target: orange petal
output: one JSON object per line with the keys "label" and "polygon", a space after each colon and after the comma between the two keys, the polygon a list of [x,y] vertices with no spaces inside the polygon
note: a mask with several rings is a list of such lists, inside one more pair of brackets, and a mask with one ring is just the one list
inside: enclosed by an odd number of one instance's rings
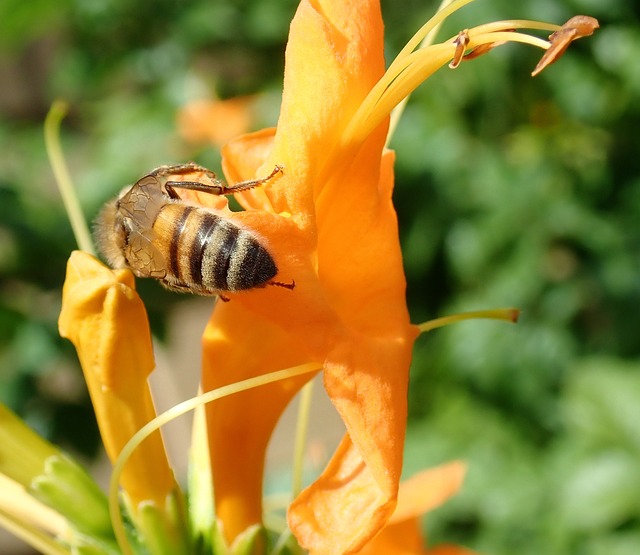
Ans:
{"label": "orange petal", "polygon": [[[362,482],[346,483],[339,489],[335,487],[337,477],[345,472],[341,464],[334,463],[310,489],[308,504],[315,504],[314,492],[320,499],[329,489],[336,504],[342,509],[340,498],[348,505],[354,492],[365,498],[370,510],[358,512],[358,518],[344,520],[344,537],[340,538],[336,522],[329,526],[317,513],[311,523],[318,523],[316,532],[330,542],[341,541],[355,550],[380,528],[395,499],[401,470],[406,416],[406,399],[409,367],[415,331],[410,325],[404,297],[405,287],[395,216],[391,201],[393,156],[388,155],[384,159],[379,182],[375,166],[356,159],[339,203],[319,207],[318,259],[326,264],[320,268],[320,278],[329,301],[339,315],[344,328],[337,331],[335,346],[325,357],[325,387],[345,423],[351,440],[355,445],[360,459],[366,466],[367,488]],[[303,503],[295,503],[290,512],[292,519]],[[298,536],[297,524],[304,519],[300,518],[290,525]],[[315,549],[315,537],[314,544],[302,544],[309,549]],[[319,504],[315,512],[324,510],[324,504]],[[384,260],[384,271],[380,270],[380,260]],[[348,208],[358,206],[357,214]],[[345,237],[350,239],[345,247]]]}
{"label": "orange petal", "polygon": [[420,517],[429,511],[438,507],[459,490],[466,470],[464,464],[458,461],[420,472],[401,484],[396,509],[383,530],[364,546],[358,555],[423,555],[437,553],[441,555],[471,555],[471,552],[456,546],[440,546],[434,550],[426,550],[426,542],[421,529]]}
{"label": "orange petal", "polygon": [[[281,273],[279,280],[295,279],[297,286],[292,292],[271,288],[239,295],[219,309],[232,311],[240,305],[246,306],[257,317],[289,331],[290,337],[284,348],[294,347],[306,353],[306,360],[324,361],[326,387],[366,465],[369,493],[364,496],[372,512],[360,512],[361,520],[351,522],[343,538],[338,538],[334,527],[319,528],[319,533],[350,544],[364,541],[381,526],[395,497],[401,469],[403,442],[406,419],[406,392],[412,345],[417,332],[410,324],[404,298],[405,286],[394,211],[391,204],[392,156],[386,156],[383,170],[384,178],[378,184],[376,171],[368,164],[353,164],[345,194],[347,201],[359,193],[363,211],[356,217],[340,203],[334,206],[337,218],[328,209],[320,222],[323,226],[318,239],[318,260],[324,270],[318,277],[313,262],[313,237],[300,231],[291,219],[253,211],[237,214],[237,218],[256,229],[263,229],[271,241]],[[348,485],[344,490],[334,492],[348,504],[351,488],[356,487],[362,495],[362,485]],[[344,237],[357,241],[362,237],[362,248],[345,249]],[[314,485],[319,494],[331,486],[333,477]],[[264,361],[264,371],[287,366],[273,366],[268,356]],[[385,260],[385,271],[379,271],[380,257]],[[340,464],[332,466],[335,472],[341,473]]]}
{"label": "orange petal", "polygon": [[361,555],[425,555],[432,551],[426,551],[424,538],[422,532],[422,528],[419,519],[415,518],[391,525],[388,525],[356,554]]}
{"label": "orange petal", "polygon": [[[155,365],[146,311],[135,290],[133,274],[127,270],[112,271],[86,252],[74,251],[69,259],[63,293],[62,309],[59,320],[60,335],[71,340],[76,347],[97,418],[105,448],[111,461],[115,460],[126,443],[142,426],[156,416],[147,380]],[[163,508],[167,496],[176,486],[169,466],[160,433],[156,432],[149,436],[133,454],[122,472],[122,484],[134,506],[143,501],[152,501]]]}
{"label": "orange petal", "polygon": [[393,511],[395,504],[395,499],[381,491],[369,467],[363,463],[362,457],[346,435],[325,471],[313,485],[304,490],[290,506],[288,517],[289,524],[301,546],[309,551],[310,555],[317,555],[329,553],[354,553],[378,531]]}
{"label": "orange petal", "polygon": [[[221,399],[207,406],[207,422],[217,517],[222,520],[228,540],[232,540],[249,526],[262,522],[262,484],[264,457],[268,441],[279,416],[293,396],[312,375],[305,376],[264,386]],[[285,330],[261,319],[233,299],[228,303],[218,303],[204,336],[203,386],[206,391],[244,379],[307,362],[304,353],[293,343]]]}
{"label": "orange petal", "polygon": [[459,461],[455,461],[435,468],[425,470],[402,482],[398,499],[398,505],[389,523],[395,523],[422,515],[440,506],[460,490],[466,471],[466,465]]}
{"label": "orange petal", "polygon": [[[405,293],[406,287],[397,224],[397,217],[392,202],[394,154],[388,151],[381,160],[378,140],[368,142],[361,150],[349,171],[335,178],[336,183],[331,183],[318,201],[318,259],[323,262],[319,269],[319,276],[330,302],[350,326],[372,335],[392,336],[397,334],[410,335]],[[341,176],[345,181],[339,183]]]}
{"label": "orange petal", "polygon": [[[275,135],[275,129],[266,129],[237,138],[226,144],[221,151],[223,169],[228,182],[234,183],[259,177],[259,172],[273,147],[273,139]],[[235,195],[237,199],[243,207],[248,210],[252,209],[275,212],[265,191],[274,185],[279,186],[277,181]],[[284,167],[283,172],[289,171]]]}
{"label": "orange petal", "polygon": [[310,215],[314,214],[313,196],[326,185],[322,175],[326,167],[329,172],[336,166],[335,157],[345,154],[332,152],[342,132],[368,92],[384,73],[383,40],[383,26],[378,2],[374,0],[361,0],[346,2],[327,0],[313,2],[302,0],[291,25],[286,60],[282,108],[272,154],[264,171],[275,164],[285,165],[285,175],[290,175],[292,186],[280,190],[271,198],[277,212]]}

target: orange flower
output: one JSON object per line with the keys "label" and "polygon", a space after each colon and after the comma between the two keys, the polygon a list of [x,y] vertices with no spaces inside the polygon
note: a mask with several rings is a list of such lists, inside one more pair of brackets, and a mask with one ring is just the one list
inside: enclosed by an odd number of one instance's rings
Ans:
{"label": "orange flower", "polygon": [[462,462],[454,462],[420,472],[402,483],[399,490],[397,507],[384,529],[368,543],[357,555],[474,555],[474,552],[458,546],[450,545],[441,545],[431,549],[426,549],[421,530],[420,516],[439,507],[449,498],[457,493],[461,487],[466,469]]}
{"label": "orange flower", "polygon": [[[558,31],[560,26],[535,22],[503,21],[468,30],[445,42],[413,52],[422,37],[442,19],[471,0],[457,0],[430,21],[384,73],[383,26],[377,0],[302,0],[292,23],[287,49],[282,109],[276,130],[266,130],[239,138],[223,148],[223,168],[230,183],[267,176],[277,164],[285,171],[262,187],[236,195],[245,212],[227,214],[263,235],[279,269],[278,282],[296,282],[293,290],[275,287],[229,295],[230,302],[217,304],[204,336],[203,384],[206,391],[268,372],[310,362],[323,369],[326,388],[348,431],[322,476],[295,499],[289,509],[289,525],[301,545],[312,553],[351,553],[357,551],[381,529],[395,509],[404,445],[408,372],[413,342],[419,330],[410,323],[405,301],[405,285],[395,212],[391,203],[394,155],[384,149],[390,111],[428,76],[452,59],[456,67],[470,53],[480,54],[511,39],[549,48],[549,42],[513,31],[528,27]],[[283,409],[309,377],[305,376],[250,390],[207,406],[207,421],[217,515],[230,542],[252,524],[260,523],[264,453],[273,429]],[[199,203],[226,210],[219,200],[196,194]]]}
{"label": "orange flower", "polygon": [[[134,433],[156,416],[147,380],[155,365],[146,311],[135,290],[133,275],[127,270],[112,271],[90,255],[77,250],[70,257],[67,268],[67,275],[63,290],[63,305],[59,320],[60,336],[70,339],[76,347],[94,408],[107,454],[113,462]],[[172,472],[169,466],[160,433],[156,432],[133,454],[122,475],[122,483],[134,507],[144,501],[163,506],[166,498],[176,486]],[[154,460],[154,465],[148,466],[147,460]]]}
{"label": "orange flower", "polygon": [[[266,187],[247,192],[239,199],[246,210],[234,217],[266,236],[279,269],[278,280],[296,282],[294,291],[273,287],[232,296],[229,303],[218,303],[204,336],[203,385],[207,390],[267,372],[315,360],[324,370],[325,386],[349,431],[324,474],[293,503],[290,510],[290,526],[303,546],[317,553],[341,553],[361,547],[383,524],[394,509],[401,468],[405,428],[408,370],[417,329],[410,323],[405,301],[405,282],[395,214],[391,201],[393,182],[393,154],[382,152],[387,132],[386,120],[363,140],[337,148],[348,122],[384,71],[382,22],[377,1],[369,0],[352,3],[326,2],[316,5],[303,0],[292,23],[287,54],[283,104],[277,132],[269,130],[241,138],[223,149],[223,166],[229,182],[268,174],[276,164],[284,166],[284,174]],[[208,423],[217,516],[222,520],[229,540],[261,519],[262,480],[264,452],[274,425],[288,402],[309,377],[304,377],[248,391],[219,401],[208,407]]]}
{"label": "orange flower", "polygon": [[[70,339],[77,350],[107,454],[113,463],[133,435],[156,415],[147,379],[155,365],[148,321],[145,307],[135,291],[133,274],[128,270],[111,270],[87,253],[75,250],[68,261],[59,326],[61,336]],[[148,436],[126,462],[121,477],[124,499],[139,533],[152,553],[161,545],[175,554],[188,552],[190,544],[183,507],[183,498],[168,461],[161,435],[156,431]]]}

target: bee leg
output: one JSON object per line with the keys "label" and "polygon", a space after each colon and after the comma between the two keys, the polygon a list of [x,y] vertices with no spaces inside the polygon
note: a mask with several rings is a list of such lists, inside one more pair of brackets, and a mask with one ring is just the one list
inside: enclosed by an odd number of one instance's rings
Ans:
{"label": "bee leg", "polygon": [[291,283],[286,283],[275,281],[269,281],[268,284],[269,285],[281,287],[286,289],[293,290],[295,287],[295,280],[292,280]]}
{"label": "bee leg", "polygon": [[178,175],[184,175],[196,172],[204,173],[206,177],[214,181],[218,181],[216,174],[210,170],[193,162],[190,162],[185,164],[178,164],[161,166],[152,171],[149,175],[155,177],[163,178]]}
{"label": "bee leg", "polygon": [[181,189],[192,190],[212,194],[217,196],[227,194],[223,192],[226,188],[217,178],[215,184],[208,184],[199,182],[185,181],[167,181],[165,184],[165,188],[171,199],[179,199],[181,198],[176,189]]}
{"label": "bee leg", "polygon": [[226,185],[216,178],[211,180],[214,182],[210,184],[193,181],[166,181],[165,187],[170,197],[174,199],[181,198],[175,189],[184,189],[197,191],[215,195],[224,195],[231,194],[256,187],[265,183],[271,179],[278,173],[283,172],[283,166],[276,165],[274,169],[269,175],[264,178],[253,180],[239,182],[233,185]]}
{"label": "bee leg", "polygon": [[270,174],[266,177],[253,180],[249,180],[236,183],[232,185],[223,186],[224,190],[222,194],[230,194],[249,189],[259,186],[271,180],[276,174],[280,173],[284,173],[284,166],[280,165],[276,165]]}

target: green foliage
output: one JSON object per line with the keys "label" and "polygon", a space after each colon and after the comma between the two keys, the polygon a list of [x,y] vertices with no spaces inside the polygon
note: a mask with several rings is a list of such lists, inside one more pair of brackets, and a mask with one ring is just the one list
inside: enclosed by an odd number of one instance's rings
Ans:
{"label": "green foliage", "polygon": [[[452,71],[444,69],[415,93],[391,145],[397,152],[396,201],[405,256],[411,315],[416,322],[451,312],[514,305],[524,310],[520,324],[470,322],[435,332],[418,341],[412,373],[407,471],[453,458],[463,458],[471,465],[464,493],[428,520],[431,539],[457,540],[490,555],[537,554],[625,555],[635,553],[640,540],[638,452],[640,392],[637,362],[640,355],[640,162],[636,137],[640,124],[639,8],[633,2],[580,0],[480,0],[455,16],[442,35],[492,19],[512,17],[549,18],[561,22],[577,12],[599,17],[602,26],[594,37],[578,41],[560,61],[533,80],[529,74],[539,56],[529,48],[511,44]],[[72,114],[64,126],[63,145],[86,212],[92,218],[104,200],[154,166],[191,159],[216,168],[218,153],[198,150],[181,142],[176,133],[175,113],[187,100],[215,92],[222,97],[251,93],[279,94],[288,25],[295,8],[294,0],[97,1],[27,2],[8,0],[0,6],[0,167],[0,397],[52,440],[89,453],[97,447],[96,432],[73,353],[57,336],[56,323],[65,263],[74,243],[44,155],[41,125],[51,100],[61,96],[72,103]],[[390,58],[433,11],[435,1],[383,2]],[[183,298],[162,291],[154,284],[139,284],[158,334],[162,335],[164,314]],[[278,102],[267,102],[257,126],[275,124]]]}
{"label": "green foliage", "polygon": [[[520,323],[512,328],[500,323],[472,322],[448,328],[418,342],[409,397],[412,422],[407,458],[410,468],[461,457],[471,465],[465,491],[453,504],[429,520],[433,540],[456,538],[480,551],[494,554],[585,553],[635,553],[640,525],[638,514],[638,405],[637,374],[640,285],[638,202],[640,168],[634,146],[639,122],[637,65],[629,59],[639,38],[638,10],[619,2],[604,8],[588,2],[555,2],[552,8],[561,20],[578,11],[600,17],[601,30],[591,39],[576,43],[564,58],[533,80],[528,74],[535,64],[530,51],[511,46],[437,76],[416,92],[392,145],[398,152],[396,199],[405,251],[410,307],[415,322],[445,313],[497,306],[519,306],[523,311]],[[527,2],[502,10],[502,16],[531,13],[541,3]],[[477,2],[473,9],[496,11],[495,2]]]}

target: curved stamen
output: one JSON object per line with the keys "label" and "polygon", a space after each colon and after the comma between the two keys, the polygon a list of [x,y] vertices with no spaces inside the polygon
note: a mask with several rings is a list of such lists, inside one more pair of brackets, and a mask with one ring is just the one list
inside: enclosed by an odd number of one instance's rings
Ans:
{"label": "curved stamen", "polygon": [[474,319],[490,319],[507,321],[515,324],[519,318],[520,310],[513,308],[504,308],[502,309],[494,309],[461,313],[447,316],[421,323],[417,326],[422,334],[423,333],[454,323]]}
{"label": "curved stamen", "polygon": [[[387,117],[391,110],[432,74],[455,57],[458,46],[456,42],[457,35],[448,41],[423,48],[406,55],[401,59],[395,61],[365,99],[352,119],[343,136],[343,144],[348,144],[352,141],[357,141],[367,136]],[[470,39],[465,49],[470,50],[480,45],[508,42],[519,42],[533,45],[545,50],[551,45],[548,41],[528,34],[511,31],[478,32],[478,28],[468,29],[466,34]],[[498,29],[521,27],[528,22],[515,20],[499,22]],[[541,24],[537,27],[552,30],[560,27]]]}

